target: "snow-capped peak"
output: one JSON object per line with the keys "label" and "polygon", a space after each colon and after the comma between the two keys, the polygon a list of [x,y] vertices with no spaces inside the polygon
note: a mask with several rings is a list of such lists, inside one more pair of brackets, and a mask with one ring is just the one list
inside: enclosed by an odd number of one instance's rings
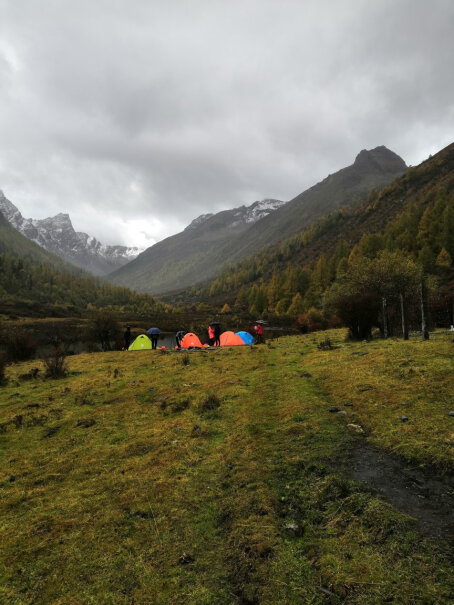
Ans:
{"label": "snow-capped peak", "polygon": [[136,247],[104,245],[95,238],[83,232],[75,232],[69,214],[65,213],[60,213],[55,216],[42,219],[25,219],[16,206],[6,198],[0,190],[0,211],[10,223],[14,227],[29,239],[51,252],[78,266],[98,275],[106,274],[122,266],[133,259],[144,250]]}

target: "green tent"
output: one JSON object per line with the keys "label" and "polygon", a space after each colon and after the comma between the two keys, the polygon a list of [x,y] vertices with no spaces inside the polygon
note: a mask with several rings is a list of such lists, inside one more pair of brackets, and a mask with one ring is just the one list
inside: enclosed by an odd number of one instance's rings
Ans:
{"label": "green tent", "polygon": [[128,350],[146,350],[146,349],[150,350],[152,349],[152,345],[151,341],[146,334],[141,334],[135,339],[131,345],[130,345]]}

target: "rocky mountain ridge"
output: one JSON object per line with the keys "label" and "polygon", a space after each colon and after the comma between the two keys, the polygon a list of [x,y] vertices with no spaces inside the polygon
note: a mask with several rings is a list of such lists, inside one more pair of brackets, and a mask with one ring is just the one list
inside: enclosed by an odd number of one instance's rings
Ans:
{"label": "rocky mountain ridge", "polygon": [[96,275],[104,275],[117,269],[137,257],[142,249],[134,247],[104,245],[95,238],[83,232],[75,231],[69,215],[65,213],[60,213],[55,216],[42,219],[24,218],[18,208],[0,191],[0,211],[12,226],[22,234],[48,251]]}
{"label": "rocky mountain ridge", "polygon": [[[271,199],[265,199],[263,200],[254,202],[254,203],[248,206],[244,205],[240,207],[229,210],[223,211],[225,217],[231,217],[230,228],[234,228],[243,224],[251,224],[266,216],[287,202],[279,200]],[[206,213],[208,214],[203,214],[194,219],[183,231],[187,231],[195,229],[205,223],[215,215],[214,213]]]}

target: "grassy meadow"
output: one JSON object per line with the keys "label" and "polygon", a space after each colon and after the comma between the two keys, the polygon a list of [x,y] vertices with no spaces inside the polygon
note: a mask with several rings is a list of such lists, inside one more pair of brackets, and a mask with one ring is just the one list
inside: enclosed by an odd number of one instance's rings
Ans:
{"label": "grassy meadow", "polygon": [[[44,379],[40,360],[7,366],[7,385],[0,388],[0,603],[25,604],[282,604],[448,604],[454,601],[454,570],[452,544],[442,536],[422,533],[416,520],[349,475],[350,461],[364,442],[406,459],[426,473],[451,474],[454,452],[454,370],[452,336],[440,333],[424,343],[417,339],[346,343],[340,330],[278,339],[266,345],[189,353],[151,351],[84,354],[68,358],[69,376],[58,380]],[[329,337],[332,348],[320,349],[317,345]]]}

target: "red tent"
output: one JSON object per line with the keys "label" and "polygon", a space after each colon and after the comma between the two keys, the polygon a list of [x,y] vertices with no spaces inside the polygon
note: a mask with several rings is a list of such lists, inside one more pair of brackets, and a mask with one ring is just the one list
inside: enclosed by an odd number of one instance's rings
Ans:
{"label": "red tent", "polygon": [[181,342],[181,347],[184,348],[201,348],[202,344],[198,337],[193,333],[187,333],[183,338]]}
{"label": "red tent", "polygon": [[244,341],[242,340],[240,336],[231,331],[227,331],[223,333],[222,333],[220,337],[220,340],[221,346],[230,346],[245,345]]}

